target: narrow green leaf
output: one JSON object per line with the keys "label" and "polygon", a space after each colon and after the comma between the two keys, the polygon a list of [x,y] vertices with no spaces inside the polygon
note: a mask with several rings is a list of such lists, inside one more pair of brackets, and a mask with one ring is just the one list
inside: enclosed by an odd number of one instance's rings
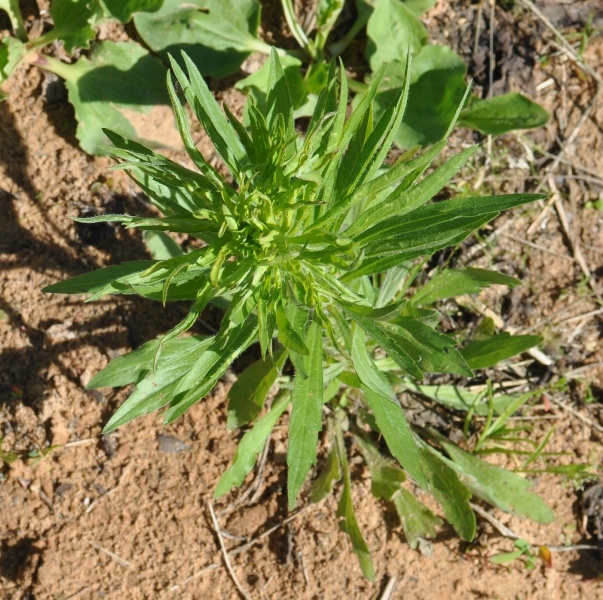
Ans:
{"label": "narrow green leaf", "polygon": [[164,416],[164,424],[169,424],[179,417],[194,404],[205,397],[212,389],[231,363],[246,349],[253,343],[257,334],[257,321],[251,318],[246,322],[226,333],[223,331],[215,337],[205,351],[190,368],[187,374],[180,382],[171,400],[170,405]]}
{"label": "narrow green leaf", "polygon": [[446,269],[436,275],[412,297],[413,304],[430,304],[439,300],[467,294],[479,293],[483,289],[493,284],[506,285],[512,288],[521,283],[518,279],[504,275],[495,271],[473,268],[462,270]]}
{"label": "narrow green leaf", "polygon": [[267,111],[266,115],[269,128],[274,131],[276,123],[276,117],[279,113],[284,118],[285,126],[285,139],[290,138],[294,131],[293,110],[288,83],[276,49],[272,48],[272,52],[269,61],[269,65],[268,90],[266,102]]}
{"label": "narrow green leaf", "polygon": [[403,471],[392,462],[382,455],[377,445],[369,437],[360,434],[357,438],[359,446],[371,473],[371,491],[375,498],[391,501],[394,496],[401,488],[401,483],[405,481],[406,477]]}
{"label": "narrow green leaf", "polygon": [[422,450],[421,455],[422,463],[429,481],[429,488],[443,508],[446,518],[454,528],[462,539],[470,541],[475,537],[476,529],[476,522],[475,515],[469,504],[470,492],[460,480],[454,470],[447,464],[446,459],[425,443],[421,442]]}
{"label": "narrow green leaf", "polygon": [[245,168],[248,162],[248,158],[244,147],[236,132],[213,96],[195,65],[184,51],[182,55],[188,71],[188,79],[175,60],[170,56],[171,67],[183,90],[188,102],[195,112],[219,154],[233,175],[237,177]]}
{"label": "narrow green leaf", "polygon": [[122,293],[123,286],[116,287],[117,280],[130,276],[140,274],[157,263],[154,261],[146,260],[148,261],[138,261],[126,262],[118,266],[113,266],[76,276],[67,280],[45,287],[42,291],[49,293],[74,294],[92,294],[97,298],[110,293]]}
{"label": "narrow green leaf", "polygon": [[[153,362],[160,340],[156,339],[146,343],[138,349],[113,359],[104,369],[97,373],[86,386],[87,390],[104,387],[121,387],[138,381],[153,368]],[[166,352],[164,356],[184,353],[194,348],[207,338],[196,336],[170,340],[165,347]],[[159,365],[162,362],[160,358]]]}
{"label": "narrow green leaf", "polygon": [[354,237],[369,228],[389,218],[401,216],[418,208],[430,200],[441,190],[476,151],[478,147],[474,146],[464,150],[449,160],[411,189],[402,194],[395,191],[382,202],[366,211],[344,232],[347,237]]}
{"label": "narrow green leaf", "polygon": [[285,312],[282,308],[278,308],[276,316],[276,322],[278,326],[278,339],[285,347],[301,355],[308,355],[310,352],[300,334],[292,325],[289,321]]}
{"label": "narrow green leaf", "polygon": [[166,359],[158,362],[157,370],[137,384],[136,390],[131,394],[115,413],[104,428],[102,433],[107,433],[128,422],[143,415],[148,414],[163,407],[171,401],[182,379],[187,374],[198,359],[203,355],[213,342],[214,338],[208,338],[193,345],[182,345],[177,348],[178,352],[173,351]]}
{"label": "narrow green leaf", "polygon": [[372,359],[367,353],[366,348],[366,337],[364,331],[361,327],[357,327],[354,334],[351,351],[353,364],[360,381],[374,392],[382,397],[399,406],[399,402],[395,393],[384,374],[377,368]]}
{"label": "narrow green leaf", "polygon": [[253,421],[260,413],[263,408],[266,396],[276,379],[283,366],[287,356],[286,350],[281,349],[272,357],[262,359],[251,364],[238,378],[231,388],[228,395],[228,407],[227,428],[231,430]]}
{"label": "narrow green leaf", "polygon": [[[398,239],[408,236],[410,232],[418,232],[432,226],[434,232],[441,231],[446,231],[458,227],[452,219],[469,219],[482,217],[493,218],[501,211],[541,199],[545,200],[546,196],[535,194],[514,194],[506,195],[454,199],[422,206],[405,215],[389,218],[371,227],[356,238],[361,242],[378,241],[381,245],[383,240],[393,236]],[[349,229],[344,233],[349,236]]]}
{"label": "narrow green leaf", "polygon": [[369,549],[360,529],[354,510],[351,489],[351,485],[348,462],[342,433],[339,427],[336,430],[337,448],[343,476],[343,488],[336,515],[339,519],[339,524],[340,530],[348,534],[350,538],[354,552],[357,556],[364,577],[372,582],[376,576]]}
{"label": "narrow green leaf", "polygon": [[453,373],[470,377],[474,375],[462,355],[454,346],[454,340],[448,336],[437,332],[427,325],[415,319],[407,317],[398,317],[393,324],[387,326],[398,332],[402,329],[406,330],[413,339],[406,338],[409,343],[416,346],[417,350],[423,353],[418,363],[421,369],[431,372]]}
{"label": "narrow green leaf", "polygon": [[232,464],[222,475],[214,492],[214,498],[220,497],[235,487],[240,487],[248,473],[252,470],[259,454],[262,450],[273,428],[290,402],[289,394],[285,394],[276,401],[267,414],[256,422],[252,428],[245,433],[238,445]]}
{"label": "narrow green leaf", "polygon": [[288,480],[287,487],[289,508],[293,508],[298,494],[309,471],[316,461],[316,451],[318,440],[318,435],[322,426],[323,391],[322,350],[322,329],[321,322],[315,316],[310,320],[306,337],[306,344],[309,349],[309,354],[304,359],[307,374],[305,378],[296,372],[291,400],[292,404],[292,410],[289,427],[289,441],[287,454],[288,474]]}
{"label": "narrow green leaf", "polygon": [[512,472],[487,463],[462,450],[443,436],[438,435],[437,440],[444,448],[452,460],[451,467],[455,469],[471,492],[492,505],[506,512],[529,518],[540,523],[551,523],[554,519],[554,514],[538,495],[529,491],[532,486],[531,482]]}
{"label": "narrow green leaf", "polygon": [[423,489],[427,489],[427,478],[421,463],[419,451],[402,409],[397,401],[395,394],[384,376],[377,368],[366,352],[366,339],[362,327],[357,326],[355,330],[351,352],[354,366],[362,383],[362,387],[367,404],[374,415],[378,426],[392,454]]}
{"label": "narrow green leaf", "polygon": [[[409,390],[420,394],[446,407],[465,412],[472,410],[476,414],[482,416],[486,416],[489,411],[488,403],[486,398],[487,390],[479,392],[472,392],[460,386],[448,385],[420,385],[413,382],[405,382],[404,387]],[[499,415],[503,413],[507,407],[512,406],[519,396],[513,395],[502,394],[500,395],[495,395],[492,401],[492,407],[495,415]]]}
{"label": "narrow green leaf", "polygon": [[543,339],[539,336],[525,335],[519,335],[513,336],[506,332],[502,332],[486,340],[480,341],[473,341],[461,349],[461,353],[469,365],[473,369],[478,369],[487,368],[496,365],[499,361],[507,359],[512,357],[542,343]]}
{"label": "narrow green leaf", "polygon": [[[418,379],[422,379],[423,372],[417,363],[419,356],[415,349],[409,348],[406,340],[387,327],[386,323],[357,315],[353,313],[349,313],[359,326],[365,331],[370,334],[398,365],[402,369],[409,374]],[[414,358],[409,352],[409,349],[414,354]]]}

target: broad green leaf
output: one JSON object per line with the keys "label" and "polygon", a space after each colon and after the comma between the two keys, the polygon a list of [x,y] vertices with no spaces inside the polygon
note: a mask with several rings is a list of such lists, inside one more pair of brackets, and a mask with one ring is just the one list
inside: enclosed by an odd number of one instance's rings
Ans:
{"label": "broad green leaf", "polygon": [[95,31],[91,28],[90,22],[94,15],[92,10],[89,5],[90,0],[53,0],[49,10],[54,23],[54,29],[44,37],[51,39],[61,39],[64,43],[66,51],[70,53],[76,48],[87,48],[90,41],[95,38]]}
{"label": "broad green leaf", "polygon": [[494,465],[489,464],[460,449],[454,444],[439,434],[437,438],[451,458],[452,462],[451,466],[455,469],[472,493],[496,507],[504,511],[528,518],[541,523],[551,523],[554,519],[554,514],[538,495],[529,491],[533,483],[516,474]]}
{"label": "broad green leaf", "polygon": [[[19,0],[0,0],[0,9],[7,13],[16,37],[23,42],[27,41],[27,34],[25,30],[23,18],[19,5]],[[4,41],[11,38],[4,38],[6,39],[1,41]],[[0,66],[0,73],[2,70]]]}
{"label": "broad green leaf", "polygon": [[[170,135],[174,144],[178,143],[173,125],[173,115],[167,107],[169,100],[165,87],[166,68],[137,43],[104,41],[98,44],[88,58],[81,57],[76,63],[69,65],[48,57],[43,57],[41,66],[65,79],[70,101],[73,105],[78,123],[76,135],[83,149],[90,154],[106,153],[98,147],[110,141],[101,129],[111,123],[111,129],[123,136],[157,144],[169,144]],[[161,123],[161,127],[151,125],[157,120]]]}
{"label": "broad green leaf", "polygon": [[233,361],[255,341],[257,334],[257,321],[250,317],[246,322],[228,332],[222,331],[215,338],[210,338],[211,342],[203,353],[192,365],[185,376],[180,380],[171,400],[170,405],[164,416],[164,424],[169,424],[186,412],[191,406],[205,397],[212,389]]}
{"label": "broad green leaf", "polygon": [[408,52],[415,54],[427,43],[427,32],[419,19],[401,0],[379,0],[375,5],[374,9],[368,20],[366,30],[368,38],[366,48],[366,55],[369,61],[372,71],[376,71],[383,65],[395,61],[405,62]]}
{"label": "broad green leaf", "polygon": [[447,464],[447,460],[432,448],[423,442],[421,442],[422,449],[421,458],[429,483],[429,488],[443,508],[446,518],[463,540],[470,541],[475,537],[476,529],[476,522],[475,515],[469,504],[470,492],[459,479],[455,471]]}
{"label": "broad green leaf", "polygon": [[136,385],[136,389],[117,410],[103,429],[103,433],[107,433],[134,419],[159,409],[171,402],[182,378],[186,376],[199,358],[205,354],[208,347],[214,342],[215,338],[208,338],[193,345],[185,344],[180,346],[168,356],[158,362],[156,370]]}
{"label": "broad green leaf", "polygon": [[[107,366],[93,377],[86,387],[92,389],[103,387],[121,387],[133,383],[139,382],[142,376],[152,371],[154,359],[161,340],[157,339],[146,343],[138,349],[113,359]],[[171,340],[165,343],[164,350],[157,364],[160,369],[166,358],[174,354],[183,354],[198,347],[207,338],[196,336],[191,336]]]}
{"label": "broad green leaf", "polygon": [[102,2],[111,15],[124,23],[128,22],[134,13],[141,12],[156,12],[162,7],[164,0],[102,0]]}
{"label": "broad green leaf", "polygon": [[144,231],[143,236],[144,242],[154,260],[163,260],[182,255],[183,251],[180,245],[171,237],[166,233],[162,231]]}
{"label": "broad green leaf", "polygon": [[461,353],[469,365],[473,369],[478,369],[487,368],[496,365],[499,361],[507,359],[514,356],[542,343],[542,339],[540,336],[526,335],[519,335],[513,336],[506,332],[503,332],[483,341],[473,341],[461,349]]}
{"label": "broad green leaf", "polygon": [[115,285],[118,279],[139,274],[145,271],[156,263],[156,261],[145,260],[147,261],[138,261],[126,262],[118,266],[113,266],[76,276],[67,280],[45,287],[42,291],[49,293],[76,294],[92,294],[96,298],[111,293],[121,293],[123,287],[116,287]]}
{"label": "broad green leaf", "polygon": [[461,126],[477,129],[485,134],[499,135],[517,129],[527,129],[540,127],[546,124],[549,118],[548,112],[538,104],[518,93],[510,93],[483,100],[473,99],[470,106],[462,111],[459,122]]}
{"label": "broad green leaf", "polygon": [[[395,143],[401,148],[411,148],[416,145],[427,146],[435,143],[445,137],[465,94],[467,86],[465,80],[467,66],[463,59],[447,46],[427,45],[413,58],[411,73],[411,82],[407,107],[404,119],[395,137]],[[388,68],[392,84],[396,82],[402,69],[402,64],[392,63]],[[377,104],[383,108],[397,90],[385,91],[376,98]]]}
{"label": "broad green leaf", "polygon": [[268,357],[251,364],[238,378],[231,388],[228,395],[228,407],[227,428],[231,430],[253,421],[260,413],[264,405],[266,396],[282,368],[287,357],[287,352],[283,349],[275,353],[273,357]]}
{"label": "broad green leaf", "polygon": [[179,62],[182,50],[189,55],[202,74],[222,77],[236,72],[249,53],[254,52],[270,53],[270,47],[256,37],[259,24],[260,6],[256,0],[164,0],[162,8],[154,13],[136,13],[133,19],[137,30],[144,42],[167,62],[168,54],[173,55]]}
{"label": "broad green leaf", "polygon": [[372,582],[375,577],[375,573],[369,549],[360,529],[354,510],[351,489],[351,485],[349,469],[343,437],[342,431],[338,427],[336,431],[337,437],[337,448],[343,476],[343,487],[336,514],[339,519],[339,524],[340,530],[348,534],[350,538],[354,552],[358,558],[361,569],[365,578]]}
{"label": "broad green leaf", "polygon": [[442,520],[437,517],[423,504],[419,501],[408,491],[400,486],[399,491],[393,496],[392,500],[400,519],[405,536],[410,547],[416,549],[419,543],[419,538],[429,538],[436,535],[436,528],[442,524]]}
{"label": "broad green leaf", "polygon": [[224,472],[219,481],[214,492],[214,498],[218,498],[229,491],[234,487],[240,487],[248,473],[252,470],[259,454],[262,450],[274,426],[287,407],[290,401],[289,394],[285,394],[275,402],[271,409],[246,432],[239,443],[231,466]]}
{"label": "broad green leaf", "polygon": [[[26,47],[24,43],[17,39],[12,37],[6,37],[0,41],[0,85],[7,79],[18,65],[20,61],[26,54]],[[2,99],[2,95],[0,93],[0,100]]]}
{"label": "broad green leaf", "polygon": [[402,0],[407,8],[411,10],[418,16],[420,16],[436,4],[437,0]]}
{"label": "broad green leaf", "polygon": [[490,270],[473,268],[462,270],[446,269],[437,274],[412,297],[413,304],[430,304],[439,300],[467,294],[479,293],[483,289],[493,284],[506,285],[512,288],[521,283],[518,279]]}
{"label": "broad green leaf", "polygon": [[321,322],[314,316],[310,321],[306,336],[306,345],[309,350],[309,354],[303,358],[307,377],[302,377],[300,373],[296,373],[291,399],[292,409],[289,426],[289,439],[287,455],[288,474],[287,487],[289,509],[293,508],[298,494],[308,473],[316,461],[317,438],[322,426],[323,392],[323,378],[322,365],[323,355]]}

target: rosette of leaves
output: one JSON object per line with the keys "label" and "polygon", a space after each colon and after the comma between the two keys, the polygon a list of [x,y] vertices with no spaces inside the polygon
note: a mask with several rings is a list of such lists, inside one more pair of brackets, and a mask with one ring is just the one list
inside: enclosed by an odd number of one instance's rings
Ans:
{"label": "rosette of leaves", "polygon": [[[281,415],[291,406],[288,428],[288,499],[291,508],[314,464],[325,411],[332,448],[313,497],[320,500],[341,476],[343,485],[338,514],[368,578],[374,575],[369,553],[354,515],[344,431],[354,433],[371,470],[375,496],[394,502],[410,543],[431,534],[440,520],[402,485],[408,479],[436,497],[446,518],[465,540],[475,536],[475,518],[468,501],[472,493],[506,510],[540,520],[550,520],[551,514],[522,478],[489,465],[445,440],[410,427],[395,391],[396,381],[421,380],[426,372],[440,372],[471,376],[471,356],[466,359],[449,336],[438,331],[438,316],[429,304],[446,297],[473,292],[493,283],[515,285],[518,280],[480,269],[443,273],[410,299],[401,283],[411,260],[459,242],[504,210],[542,197],[526,194],[431,201],[476,151],[472,146],[430,170],[445,141],[421,155],[406,155],[386,169],[383,165],[405,110],[410,78],[398,98],[374,121],[372,107],[384,70],[379,71],[349,117],[346,73],[333,62],[305,135],[296,130],[288,84],[276,51],[271,54],[268,92],[262,107],[249,100],[247,128],[217,103],[192,61],[184,54],[185,71],[173,60],[168,87],[184,145],[197,168],[195,172],[114,133],[106,132],[115,147],[108,148],[164,216],[152,218],[124,215],[104,215],[80,220],[90,223],[110,221],[148,231],[185,233],[201,241],[193,251],[163,259],[130,262],[82,275],[46,288],[47,292],[91,294],[90,301],[108,294],[135,294],[162,302],[189,300],[193,304],[187,317],[167,334],[116,360],[94,378],[89,387],[135,385],[135,389],[106,425],[106,433],[139,416],[162,409],[165,423],[171,423],[208,394],[236,357],[257,341],[263,358],[243,372],[229,394],[228,427],[252,425],[241,439],[234,461],[217,485],[217,496],[242,483]],[[201,122],[230,175],[225,178],[204,158],[193,142],[176,85]],[[229,302],[219,332],[212,337],[184,336],[210,302],[226,298]],[[538,343],[539,338],[526,336],[511,354]],[[389,451],[370,436],[371,429],[381,435]]]}

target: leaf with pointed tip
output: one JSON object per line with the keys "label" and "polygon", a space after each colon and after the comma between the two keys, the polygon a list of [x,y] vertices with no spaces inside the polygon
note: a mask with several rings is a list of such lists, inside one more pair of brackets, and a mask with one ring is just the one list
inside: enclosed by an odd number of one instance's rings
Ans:
{"label": "leaf with pointed tip", "polygon": [[461,270],[446,269],[436,275],[413,296],[412,300],[413,304],[430,304],[439,300],[467,294],[479,293],[483,289],[491,285],[506,285],[512,288],[521,283],[518,279],[491,270],[472,268]]}
{"label": "leaf with pointed tip", "polygon": [[287,454],[288,476],[287,488],[288,496],[288,503],[291,510],[294,506],[297,496],[310,470],[316,461],[316,449],[318,441],[318,435],[322,427],[323,387],[322,357],[323,353],[321,322],[315,316],[310,319],[305,340],[309,353],[304,359],[307,377],[302,377],[300,373],[296,373],[291,399],[292,405],[292,411],[289,426],[289,442]]}
{"label": "leaf with pointed tip", "polygon": [[102,431],[107,433],[128,422],[141,416],[155,411],[170,403],[183,377],[185,377],[198,359],[213,342],[213,338],[208,338],[193,345],[183,344],[178,347],[176,351],[170,353],[165,359],[158,362],[156,370],[136,385],[136,389],[126,400],[113,415]]}
{"label": "leaf with pointed tip", "polygon": [[228,407],[227,428],[231,430],[253,421],[258,416],[262,409],[267,395],[282,368],[287,357],[287,350],[281,349],[271,357],[267,357],[252,364],[239,376],[231,388],[228,395]]}
{"label": "leaf with pointed tip", "polygon": [[469,365],[473,369],[478,369],[487,368],[495,365],[501,361],[512,357],[542,343],[543,339],[539,336],[525,335],[511,335],[507,332],[503,332],[483,341],[473,341],[461,349],[461,353]]}
{"label": "leaf with pointed tip", "polygon": [[475,537],[476,529],[476,522],[475,515],[469,504],[471,493],[459,479],[454,470],[447,464],[447,460],[431,447],[421,441],[421,455],[422,463],[429,481],[429,489],[442,506],[446,518],[454,528],[461,538],[469,542]]}
{"label": "leaf with pointed tip", "polygon": [[118,280],[132,276],[137,276],[156,264],[157,261],[147,260],[145,261],[139,261],[125,262],[118,266],[114,266],[101,269],[73,277],[67,280],[45,287],[42,291],[49,293],[76,294],[92,294],[96,299],[110,293],[123,293],[124,286],[118,286]]}
{"label": "leaf with pointed tip", "polygon": [[528,490],[532,487],[531,482],[512,472],[487,463],[464,451],[439,434],[437,438],[451,458],[451,467],[455,469],[471,492],[492,505],[504,511],[528,518],[541,523],[551,523],[554,519],[554,514],[538,495]]}
{"label": "leaf with pointed tip", "polygon": [[543,107],[519,93],[510,93],[482,100],[473,98],[469,107],[462,111],[460,118],[459,125],[476,129],[485,134],[499,135],[517,129],[527,129],[540,127],[546,124],[550,115]]}
{"label": "leaf with pointed tip", "polygon": [[363,574],[368,581],[373,581],[375,577],[375,572],[369,549],[358,524],[354,509],[351,491],[351,485],[349,469],[343,437],[341,430],[338,428],[336,432],[337,438],[337,446],[343,477],[343,487],[336,514],[339,519],[339,526],[342,531],[348,534],[350,538],[354,552],[357,556]]}
{"label": "leaf with pointed tip", "polygon": [[206,349],[190,367],[185,377],[180,380],[171,400],[170,405],[164,416],[164,424],[169,424],[186,412],[191,406],[205,397],[211,390],[233,361],[254,342],[257,335],[257,319],[249,318],[246,322],[234,328],[228,333],[222,332],[214,337]]}
{"label": "leaf with pointed tip", "polygon": [[287,394],[276,401],[267,413],[255,423],[253,427],[246,432],[239,443],[232,464],[222,475],[214,492],[214,498],[220,497],[235,487],[240,487],[248,473],[252,470],[259,454],[262,450],[274,426],[287,407],[290,401],[289,395]]}

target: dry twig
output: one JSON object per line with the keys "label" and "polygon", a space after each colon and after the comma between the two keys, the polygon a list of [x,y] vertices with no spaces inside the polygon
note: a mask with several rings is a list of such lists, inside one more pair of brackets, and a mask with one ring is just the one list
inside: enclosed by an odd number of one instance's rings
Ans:
{"label": "dry twig", "polygon": [[226,567],[238,591],[245,600],[252,600],[250,595],[241,585],[231,564],[226,547],[225,547],[218,520],[214,511],[211,501],[207,500],[207,504],[219,543]]}
{"label": "dry twig", "polygon": [[122,558],[113,552],[103,547],[99,544],[88,539],[84,540],[94,548],[102,552],[108,556],[114,561],[121,566],[125,568],[130,569],[132,566],[130,562]]}

